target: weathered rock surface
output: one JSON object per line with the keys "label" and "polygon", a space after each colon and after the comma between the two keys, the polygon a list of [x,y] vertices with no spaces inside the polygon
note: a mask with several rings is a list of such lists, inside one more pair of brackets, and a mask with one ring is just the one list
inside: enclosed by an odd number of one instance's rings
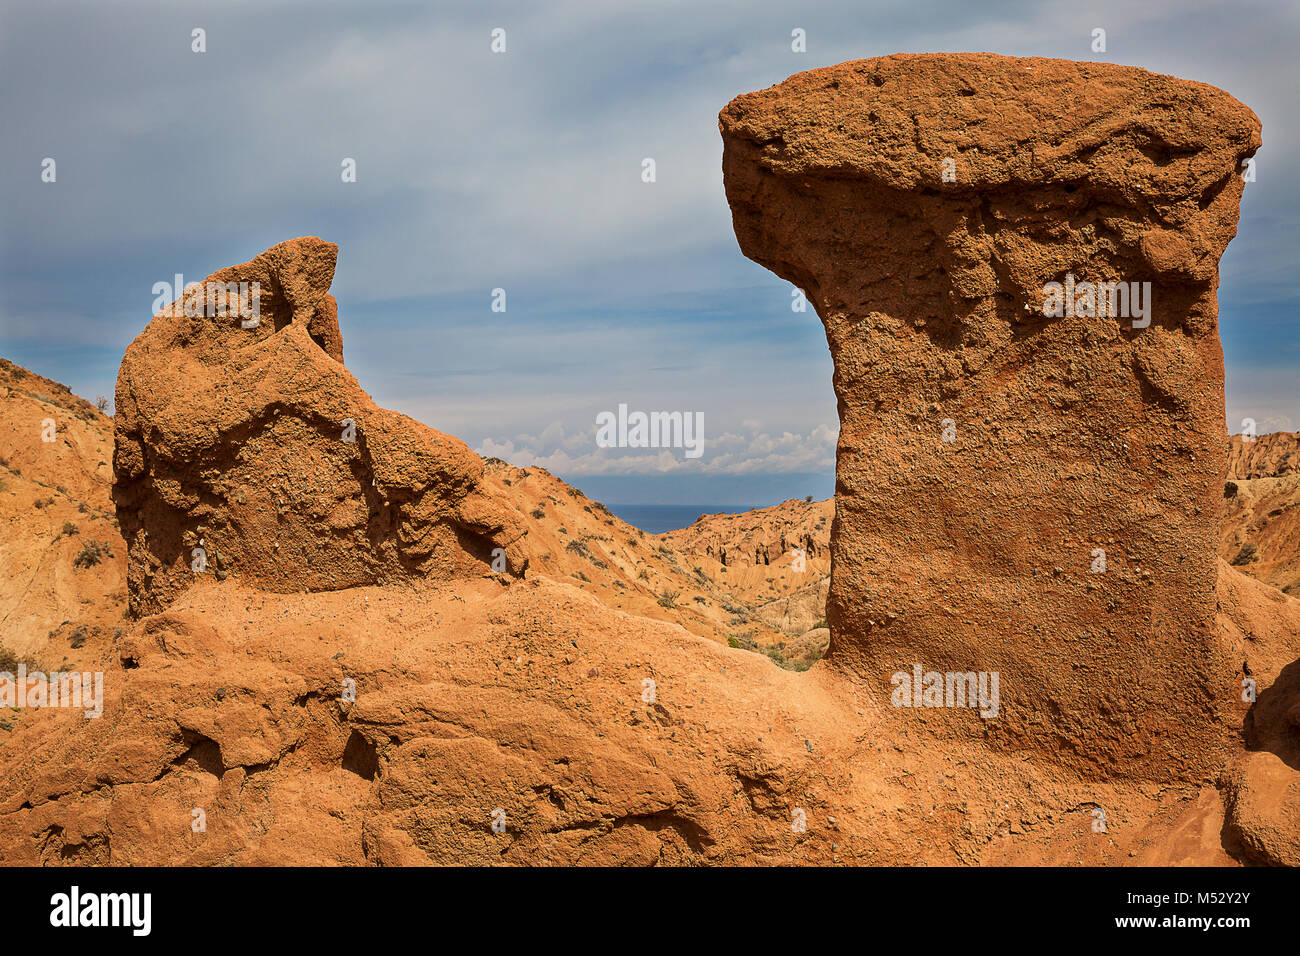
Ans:
{"label": "weathered rock surface", "polygon": [[1300,433],[1275,432],[1258,436],[1252,441],[1244,441],[1241,435],[1230,436],[1229,444],[1228,479],[1245,480],[1288,477],[1300,475]]}
{"label": "weathered rock surface", "polygon": [[804,552],[805,559],[827,558],[829,554],[830,524],[834,511],[834,500],[811,502],[792,499],[778,505],[737,514],[701,515],[690,527],[664,533],[663,538],[669,546],[685,552],[709,557],[720,564],[731,567],[754,565],[769,566],[784,557],[789,558],[796,549]]}
{"label": "weathered rock surface", "polygon": [[[890,674],[918,663],[930,670],[1000,671],[1005,707],[988,727],[959,710],[949,724],[1107,773],[1170,776],[1207,774],[1227,746],[1234,666],[1213,642],[1217,535],[1226,466],[1222,358],[1216,320],[1217,262],[1237,226],[1241,162],[1260,146],[1260,123],[1249,109],[1217,89],[1125,66],[947,54],[882,57],[799,74],[771,89],[740,96],[721,112],[724,180],[743,252],[804,290],[826,326],[841,413],[828,658],[888,691]],[[1045,316],[1046,283],[1077,281],[1151,282],[1149,327],[1109,315]],[[1092,573],[1097,548],[1106,551],[1107,571]]]}
{"label": "weathered rock surface", "polygon": [[246,282],[260,285],[260,322],[249,329],[235,302],[217,296],[218,315],[185,315],[185,307],[164,309],[126,351],[117,386],[113,493],[129,555],[128,578],[133,614],[158,612],[194,581],[196,551],[206,574],[242,576],[250,585],[273,591],[330,590],[403,578],[489,573],[494,549],[505,550],[507,572],[521,574],[526,564],[518,521],[481,492],[482,462],[462,441],[375,405],[344,366],[336,306],[329,292],[338,247],[309,236],[280,244],[250,261],[212,274],[203,285]]}
{"label": "weathered rock surface", "polygon": [[1283,866],[1300,866],[1300,660],[1284,667],[1278,677],[1266,686],[1245,720],[1245,739],[1250,751],[1225,776],[1225,797],[1228,834],[1239,843],[1242,854],[1250,863]]}

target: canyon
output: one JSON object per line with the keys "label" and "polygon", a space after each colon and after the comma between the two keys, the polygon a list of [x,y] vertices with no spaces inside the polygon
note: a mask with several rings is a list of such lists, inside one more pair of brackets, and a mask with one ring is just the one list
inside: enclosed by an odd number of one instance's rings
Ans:
{"label": "canyon", "polygon": [[[13,660],[104,671],[105,713],[93,721],[62,709],[18,710],[0,717],[0,862],[23,865],[840,864],[1241,865],[1300,864],[1300,602],[1288,594],[1296,567],[1296,435],[1227,438],[1215,296],[1219,259],[1236,229],[1241,164],[1261,146],[1255,114],[1219,89],[1126,67],[986,54],[888,56],[809,71],[722,109],[723,179],[741,251],[802,290],[825,326],[841,418],[835,499],[704,517],[682,530],[648,536],[545,470],[478,457],[462,441],[376,404],[346,367],[333,283],[339,248],[315,236],[291,239],[206,281],[259,283],[261,322],[160,311],[125,352],[111,420],[55,382],[3,363],[1,643]],[[1149,326],[1106,315],[1043,315],[1042,289],[1067,273],[1093,281],[1151,281]],[[966,707],[893,707],[893,673],[999,674],[995,715]]]}

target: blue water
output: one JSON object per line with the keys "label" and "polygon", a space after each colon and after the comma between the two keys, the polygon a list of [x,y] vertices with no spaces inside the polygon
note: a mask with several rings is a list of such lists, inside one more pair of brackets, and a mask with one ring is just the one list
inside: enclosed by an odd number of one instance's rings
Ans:
{"label": "blue water", "polygon": [[756,506],[738,505],[655,505],[633,504],[611,504],[606,505],[612,513],[624,521],[648,533],[658,533],[690,526],[700,515],[722,513],[737,514],[751,510]]}

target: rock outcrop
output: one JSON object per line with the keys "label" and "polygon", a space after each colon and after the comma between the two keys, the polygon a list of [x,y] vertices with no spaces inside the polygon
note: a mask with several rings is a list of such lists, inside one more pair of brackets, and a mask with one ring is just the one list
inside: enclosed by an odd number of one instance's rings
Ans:
{"label": "rock outcrop", "polygon": [[[929,671],[1000,671],[1004,704],[1000,719],[984,724],[959,710],[946,723],[1108,774],[1203,775],[1222,757],[1237,690],[1233,665],[1213,642],[1217,535],[1226,466],[1222,362],[1215,295],[1219,257],[1236,230],[1243,161],[1260,146],[1260,123],[1249,109],[1215,88],[1127,67],[1050,60],[943,54],[887,56],[799,74],[768,90],[740,96],[722,111],[723,172],[737,236],[745,254],[803,290],[825,324],[841,417],[829,605],[830,660],[889,690],[891,673],[919,664]],[[1085,283],[1139,283],[1126,304],[1117,292],[1088,308]]]}
{"label": "rock outcrop", "polygon": [[1228,478],[1246,480],[1300,476],[1300,433],[1275,432],[1257,436],[1252,441],[1245,441],[1241,435],[1232,436],[1229,443],[1229,455]]}
{"label": "rock outcrop", "polygon": [[669,546],[687,553],[706,556],[728,567],[769,566],[797,550],[803,552],[805,559],[827,557],[829,553],[830,525],[834,510],[834,500],[811,502],[791,498],[779,505],[737,514],[702,515],[689,527],[664,533],[663,538]]}
{"label": "rock outcrop", "polygon": [[[260,589],[283,592],[332,590],[408,577],[441,577],[489,572],[498,548],[504,553],[507,573],[522,574],[526,565],[518,521],[481,491],[482,462],[462,441],[375,405],[344,366],[336,305],[329,293],[338,247],[308,236],[282,243],[244,264],[220,271],[157,315],[125,353],[117,385],[113,494],[127,548],[131,612],[152,614],[166,606],[201,573],[239,576]],[[235,293],[241,283],[261,294]]]}
{"label": "rock outcrop", "polygon": [[1277,678],[1260,695],[1245,721],[1246,744],[1250,751],[1225,776],[1228,833],[1237,841],[1246,860],[1257,864],[1300,867],[1300,660],[1284,667]]}

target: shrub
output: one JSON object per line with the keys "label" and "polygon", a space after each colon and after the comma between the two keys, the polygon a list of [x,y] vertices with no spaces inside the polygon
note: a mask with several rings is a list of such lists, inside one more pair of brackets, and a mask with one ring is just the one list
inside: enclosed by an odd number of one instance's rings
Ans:
{"label": "shrub", "polygon": [[1239,566],[1247,564],[1256,559],[1257,546],[1251,542],[1247,542],[1242,547],[1237,555],[1230,563],[1234,566]]}
{"label": "shrub", "polygon": [[657,601],[660,606],[669,609],[676,608],[676,600],[680,592],[666,590],[659,595]]}
{"label": "shrub", "polygon": [[28,655],[19,656],[8,648],[0,644],[0,672],[15,674],[19,665],[25,665],[29,672],[43,670],[42,664],[32,656]]}
{"label": "shrub", "polygon": [[84,543],[81,550],[74,559],[73,564],[78,567],[88,568],[98,564],[104,556],[113,557],[110,545],[106,542],[92,540]]}
{"label": "shrub", "polygon": [[530,512],[531,516],[536,519],[543,519],[546,515],[544,508],[540,504]]}
{"label": "shrub", "polygon": [[66,536],[73,536],[79,534],[79,529],[77,525],[71,522],[65,522],[62,529],[62,534]]}

